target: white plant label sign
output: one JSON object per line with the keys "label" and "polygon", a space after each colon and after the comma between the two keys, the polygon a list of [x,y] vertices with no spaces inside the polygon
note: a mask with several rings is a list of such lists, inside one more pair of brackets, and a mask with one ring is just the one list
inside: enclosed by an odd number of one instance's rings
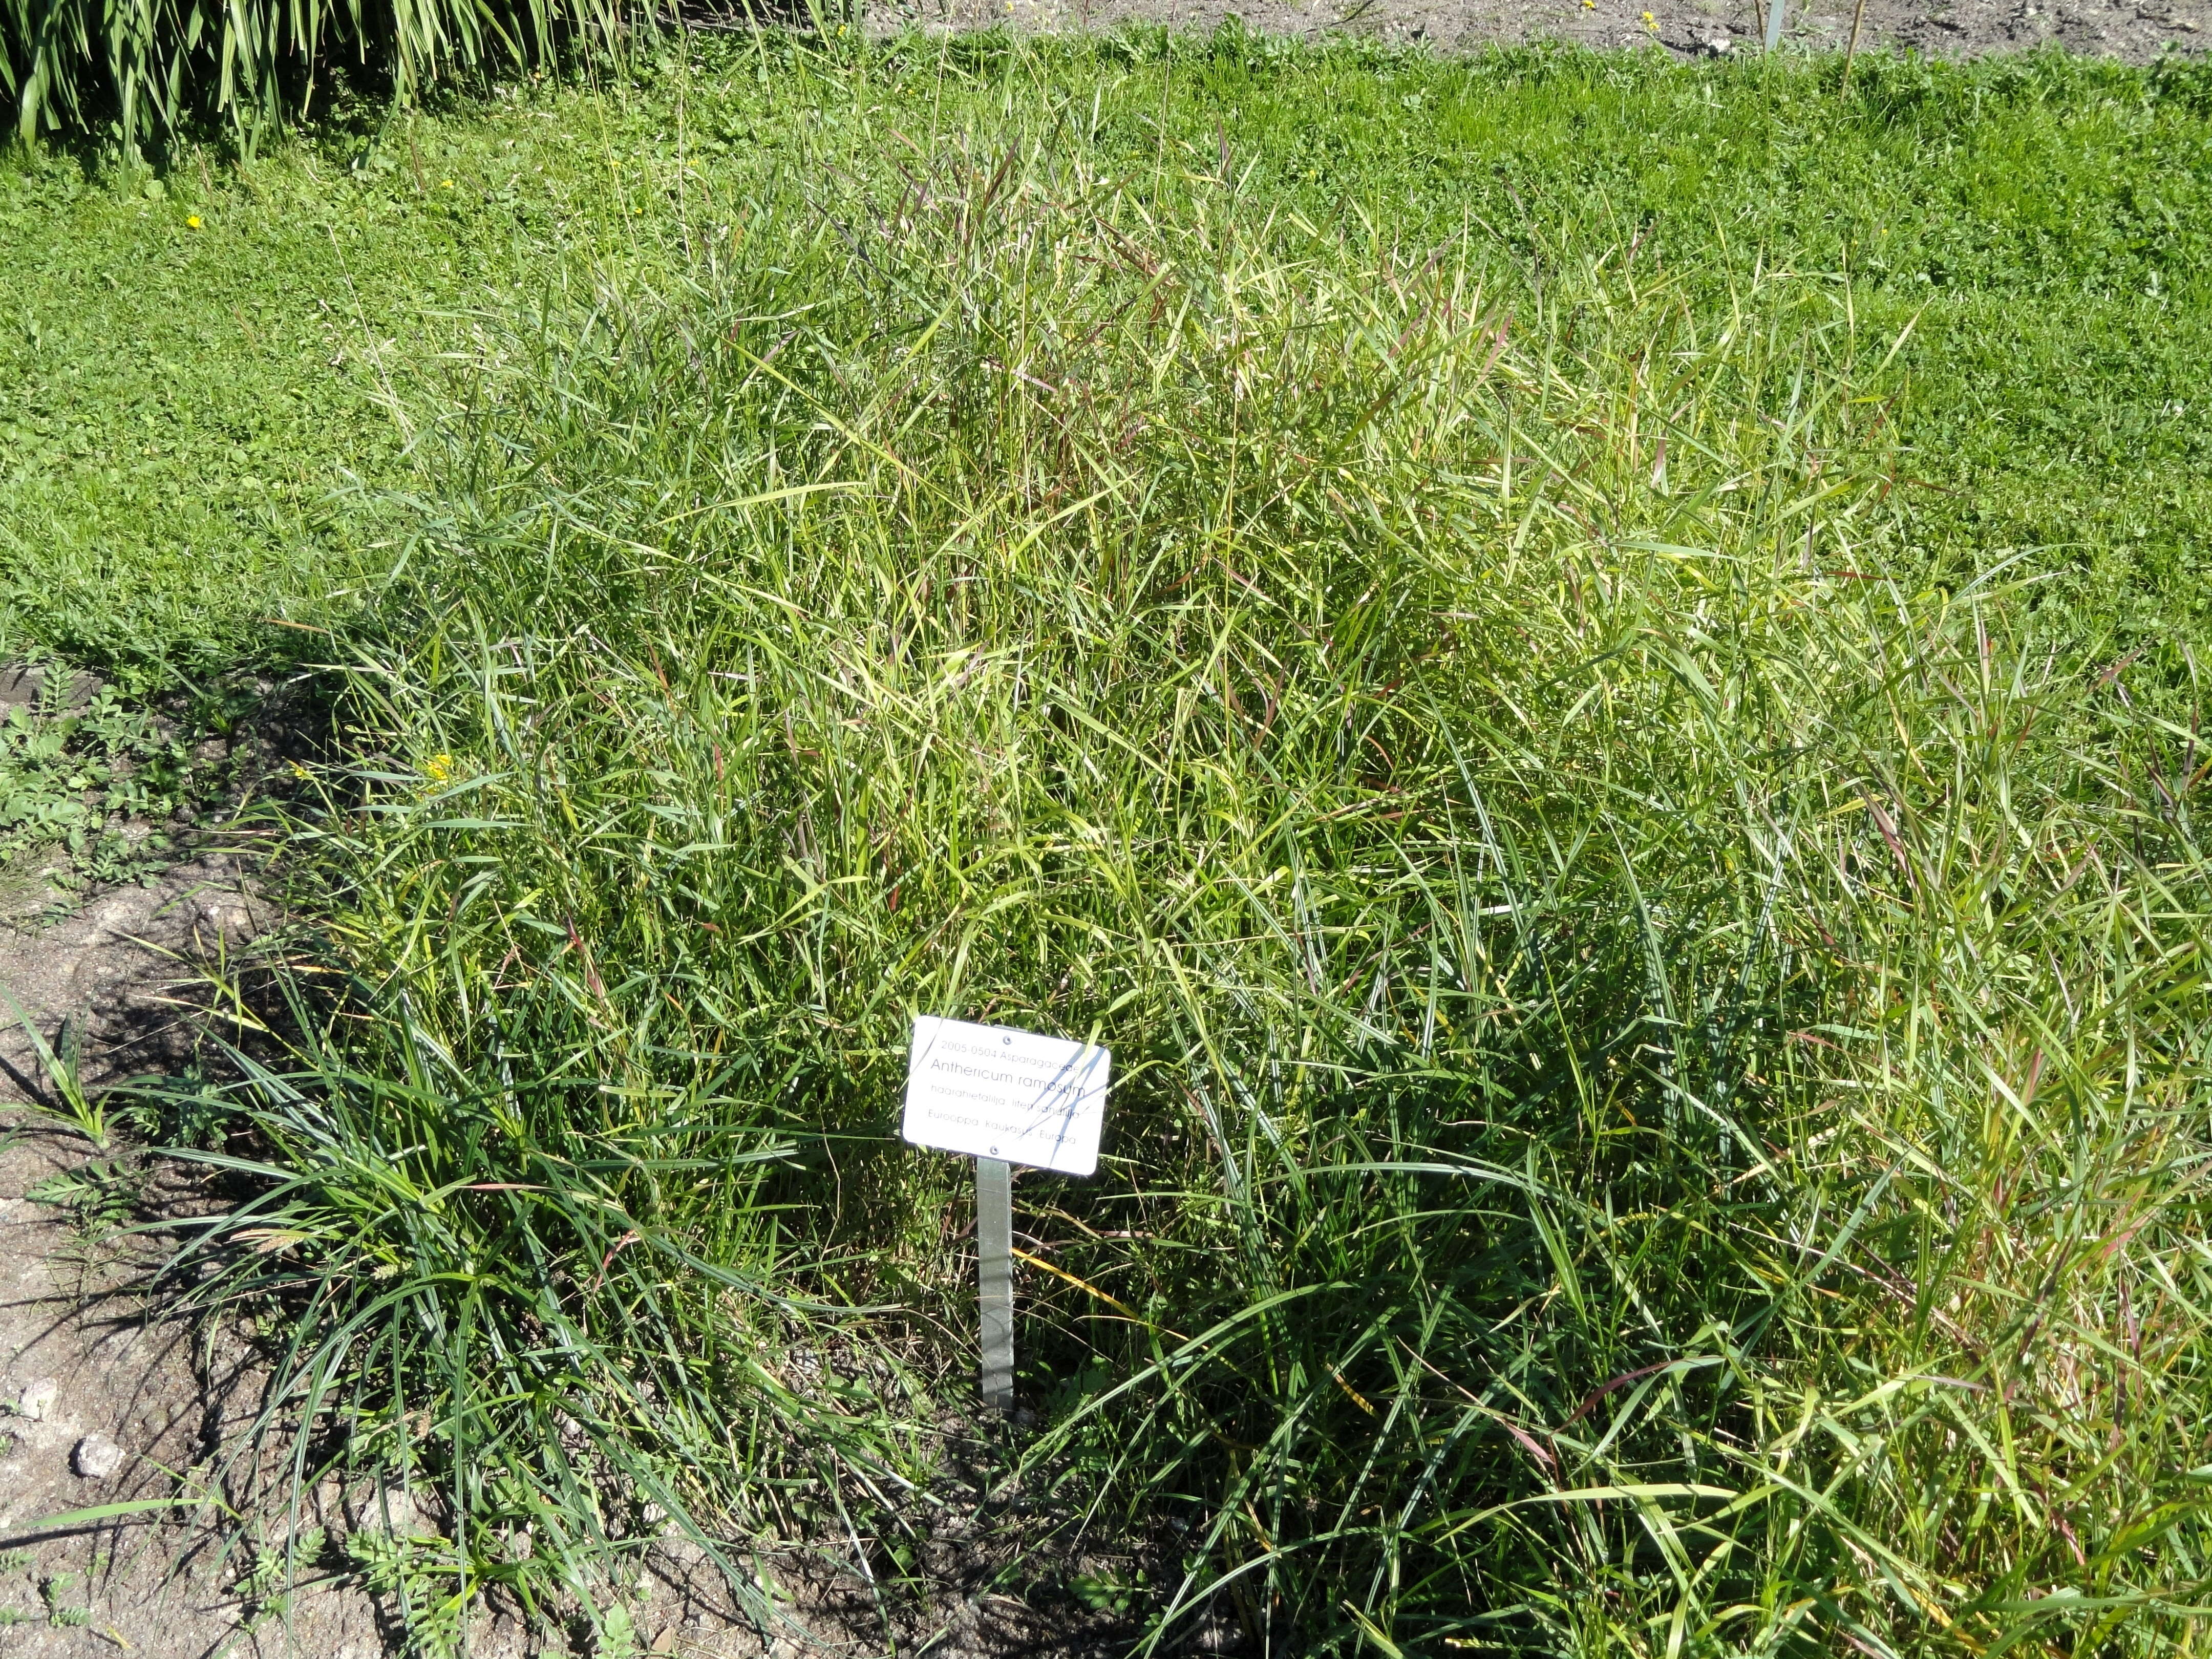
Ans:
{"label": "white plant label sign", "polygon": [[943,1151],[1084,1176],[1095,1172],[1110,1068],[1110,1052],[1100,1047],[1009,1029],[921,1015],[915,1022],[902,1127],[906,1141]]}

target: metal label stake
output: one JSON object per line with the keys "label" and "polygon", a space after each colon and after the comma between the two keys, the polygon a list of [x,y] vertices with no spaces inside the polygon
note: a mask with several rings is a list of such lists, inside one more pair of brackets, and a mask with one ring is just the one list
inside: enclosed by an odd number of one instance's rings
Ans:
{"label": "metal label stake", "polygon": [[981,1327],[981,1397],[986,1407],[1009,1409],[1014,1403],[1013,1310],[1011,1270],[1011,1166],[1004,1160],[978,1156],[975,1163]]}
{"label": "metal label stake", "polygon": [[914,1023],[902,1133],[907,1142],[975,1158],[981,1340],[980,1394],[984,1407],[1006,1411],[1014,1404],[1013,1304],[1011,1274],[1011,1165],[1017,1164],[1080,1176],[1095,1172],[1111,1068],[1111,1054],[1103,1047],[1012,1029],[917,1014]]}

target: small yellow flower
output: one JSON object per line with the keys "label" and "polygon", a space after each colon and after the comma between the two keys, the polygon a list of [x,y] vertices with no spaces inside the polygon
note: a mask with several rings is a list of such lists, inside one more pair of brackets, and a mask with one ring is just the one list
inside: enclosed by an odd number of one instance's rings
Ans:
{"label": "small yellow flower", "polygon": [[845,36],[848,31],[848,25],[839,24],[836,33],[838,37],[842,38]]}
{"label": "small yellow flower", "polygon": [[1641,15],[1643,20],[1647,26],[1656,27],[1656,19],[1652,11],[1645,10]]}
{"label": "small yellow flower", "polygon": [[453,759],[449,754],[441,753],[432,757],[426,764],[424,769],[426,776],[434,783],[442,783],[451,775],[453,767]]}
{"label": "small yellow flower", "polygon": [[185,222],[188,228],[198,230],[202,228],[202,220],[198,215],[188,216]]}
{"label": "small yellow flower", "polygon": [[441,180],[441,188],[451,189],[455,187],[453,180],[449,178]]}
{"label": "small yellow flower", "polygon": [[312,780],[312,775],[303,764],[295,760],[289,763],[289,770],[295,779],[302,781],[308,781]]}

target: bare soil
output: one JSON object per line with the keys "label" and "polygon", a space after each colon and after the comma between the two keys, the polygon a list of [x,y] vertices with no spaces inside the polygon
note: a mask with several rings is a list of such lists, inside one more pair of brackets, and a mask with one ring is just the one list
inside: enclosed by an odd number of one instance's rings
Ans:
{"label": "bare soil", "polygon": [[[334,1659],[369,1659],[387,1650],[376,1607],[362,1595],[313,1595],[283,1610],[249,1593],[253,1542],[212,1507],[146,1507],[91,1523],[66,1518],[87,1509],[168,1503],[201,1483],[179,1475],[203,1466],[242,1427],[256,1404],[246,1349],[234,1340],[201,1349],[185,1328],[153,1319],[131,1291],[146,1264],[126,1235],[99,1237],[53,1194],[58,1183],[99,1178],[81,1138],[20,1114],[0,1146],[0,1655],[139,1654],[172,1659],[312,1653]],[[103,1477],[86,1458],[94,1436],[120,1448],[119,1467]]]}
{"label": "bare soil", "polygon": [[[269,916],[240,854],[204,853],[145,885],[117,889],[51,922],[57,891],[33,867],[0,893],[0,988],[12,1002],[0,1040],[0,1656],[134,1654],[171,1659],[295,1654],[368,1659],[389,1650],[387,1620],[371,1597],[337,1584],[283,1599],[250,1576],[261,1551],[283,1545],[264,1520],[241,1528],[224,1511],[231,1497],[213,1467],[258,1409],[260,1371],[242,1335],[167,1320],[139,1293],[167,1246],[134,1225],[208,1208],[205,1182],[195,1170],[130,1151],[127,1134],[103,1151],[66,1121],[48,1055],[58,1050],[94,1092],[134,1077],[173,1073],[191,1061],[205,1039],[211,973],[264,927]],[[112,1442],[117,1467],[102,1473],[94,1449]],[[122,1511],[92,1521],[66,1517],[120,1505]]]}

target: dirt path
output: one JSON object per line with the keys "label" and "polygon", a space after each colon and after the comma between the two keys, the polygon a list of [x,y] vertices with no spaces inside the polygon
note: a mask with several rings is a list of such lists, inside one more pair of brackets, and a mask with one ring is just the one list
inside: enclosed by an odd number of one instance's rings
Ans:
{"label": "dirt path", "polygon": [[[874,8],[878,18],[956,28],[1002,22],[1036,30],[1105,29],[1129,21],[1205,30],[1234,15],[1255,31],[1306,35],[1343,30],[1391,41],[1419,41],[1451,52],[1546,39],[1591,46],[1663,49],[1683,57],[1759,52],[1763,41],[1765,10],[1757,0],[897,0]],[[1864,0],[1860,51],[1899,50],[1949,58],[2022,52],[2053,43],[2075,53],[2145,64],[2168,52],[2202,53],[2212,49],[2212,0]],[[1853,27],[1853,0],[1784,0],[1784,40],[1787,50],[1843,50]]]}
{"label": "dirt path", "polygon": [[21,1008],[51,1042],[82,1057],[88,1082],[97,1087],[139,1073],[168,1072],[188,1057],[197,1040],[192,1000],[185,993],[203,978],[206,966],[253,938],[264,919],[245,879],[243,859],[218,852],[176,866],[151,884],[109,891],[59,921],[41,926],[41,908],[52,900],[47,890],[22,883],[13,917],[0,910],[0,1103],[27,1100],[46,1088],[40,1058],[15,1012]]}
{"label": "dirt path", "polygon": [[324,1596],[310,1608],[314,1645],[292,1642],[282,1610],[254,1596],[253,1552],[214,1515],[149,1509],[95,1524],[52,1525],[52,1518],[87,1509],[172,1498],[173,1474],[202,1463],[253,1403],[235,1387],[242,1350],[196,1356],[186,1329],[148,1322],[127,1288],[141,1267],[127,1238],[60,1199],[71,1189],[96,1194],[107,1169],[76,1136],[20,1115],[0,1143],[0,1656],[131,1654],[181,1659],[301,1652],[364,1659],[384,1651],[373,1607],[360,1599],[349,1609]]}
{"label": "dirt path", "polygon": [[0,1101],[19,1107],[0,1117],[0,1656],[130,1654],[176,1659],[300,1653],[368,1659],[387,1649],[370,1600],[327,1593],[281,1603],[255,1574],[256,1545],[216,1510],[143,1509],[94,1523],[52,1524],[53,1518],[84,1510],[173,1498],[180,1473],[204,1467],[250,1418],[257,1402],[247,1349],[235,1340],[198,1350],[187,1328],[153,1318],[134,1290],[165,1247],[128,1229],[146,1214],[194,1205],[191,1171],[99,1150],[82,1134],[23,1103],[58,1104],[53,1074],[16,1010],[94,1091],[132,1076],[173,1072],[192,1057],[206,970],[250,940],[267,920],[238,857],[210,853],[174,867],[151,884],[109,891],[66,919],[40,926],[54,895],[37,880],[18,880],[0,912]]}

